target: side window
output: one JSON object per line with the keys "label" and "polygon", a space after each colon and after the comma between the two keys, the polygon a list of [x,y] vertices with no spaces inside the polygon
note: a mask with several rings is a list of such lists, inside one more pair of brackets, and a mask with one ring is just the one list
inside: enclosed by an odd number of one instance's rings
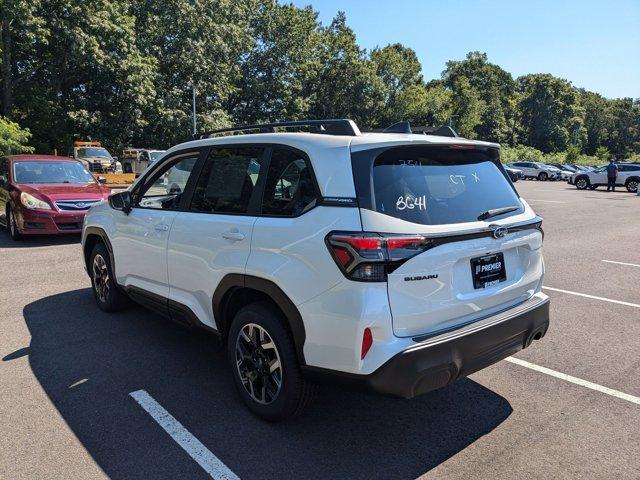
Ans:
{"label": "side window", "polygon": [[311,166],[307,157],[292,150],[275,147],[273,151],[265,185],[262,208],[262,214],[295,217],[315,206],[318,197],[317,190],[311,172]]}
{"label": "side window", "polygon": [[173,210],[178,208],[190,174],[194,167],[198,158],[198,153],[180,157],[166,165],[156,172],[135,196],[134,202],[136,206],[143,208]]}
{"label": "side window", "polygon": [[196,185],[190,208],[191,211],[211,213],[231,213],[242,214],[248,212],[250,201],[255,189],[263,159],[264,149],[260,147],[221,147],[212,149]]}
{"label": "side window", "polygon": [[625,165],[617,165],[617,166],[619,172],[624,172],[629,171],[629,168]]}

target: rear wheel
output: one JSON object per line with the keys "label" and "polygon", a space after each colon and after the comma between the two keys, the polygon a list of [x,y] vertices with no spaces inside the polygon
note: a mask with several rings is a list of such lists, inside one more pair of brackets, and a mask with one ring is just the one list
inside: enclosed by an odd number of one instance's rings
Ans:
{"label": "rear wheel", "polygon": [[23,235],[19,231],[15,217],[14,213],[9,206],[6,211],[6,216],[7,228],[10,236],[14,241],[18,241],[23,239]]}
{"label": "rear wheel", "polygon": [[229,331],[227,342],[227,353],[236,386],[246,406],[256,415],[268,421],[280,421],[301,413],[313,398],[316,388],[304,379],[299,366],[293,341],[289,332],[285,326],[285,318],[267,303],[254,303],[243,308],[236,314]]}
{"label": "rear wheel", "polygon": [[590,185],[588,178],[584,177],[580,177],[576,179],[575,184],[576,188],[582,190],[583,190],[589,187]]}
{"label": "rear wheel", "polygon": [[103,243],[97,243],[94,247],[91,254],[89,264],[92,286],[94,297],[100,309],[107,312],[112,312],[120,310],[129,305],[129,300],[125,294],[119,290],[116,284],[110,259],[107,249]]}
{"label": "rear wheel", "polygon": [[538,176],[538,180],[543,181],[549,180],[548,179],[548,174],[545,172],[541,172]]}
{"label": "rear wheel", "polygon": [[638,190],[639,182],[640,184],[639,180],[634,178],[627,181],[625,187],[626,185],[627,190],[632,193],[636,193]]}

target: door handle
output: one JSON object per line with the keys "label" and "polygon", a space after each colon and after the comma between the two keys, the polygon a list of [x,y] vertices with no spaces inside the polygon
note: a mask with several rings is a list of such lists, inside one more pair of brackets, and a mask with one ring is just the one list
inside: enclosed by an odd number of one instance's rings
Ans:
{"label": "door handle", "polygon": [[237,230],[238,229],[232,229],[234,230],[227,231],[222,233],[222,237],[226,239],[232,240],[239,241],[243,240],[245,237],[245,235]]}
{"label": "door handle", "polygon": [[164,224],[158,224],[154,226],[154,229],[159,232],[165,232],[169,230],[169,229],[168,225]]}

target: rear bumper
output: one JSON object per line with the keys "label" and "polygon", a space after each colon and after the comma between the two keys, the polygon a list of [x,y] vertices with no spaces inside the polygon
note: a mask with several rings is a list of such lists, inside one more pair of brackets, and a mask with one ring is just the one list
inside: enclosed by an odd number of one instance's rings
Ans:
{"label": "rear bumper", "polygon": [[533,340],[544,337],[549,325],[549,299],[545,296],[541,297],[536,296],[519,306],[458,330],[419,342],[394,356],[374,372],[368,375],[345,374],[338,372],[307,367],[307,372],[313,375],[316,379],[320,376],[336,377],[382,394],[406,398],[411,398],[444,386],[459,378],[466,376],[501,360],[529,346]]}

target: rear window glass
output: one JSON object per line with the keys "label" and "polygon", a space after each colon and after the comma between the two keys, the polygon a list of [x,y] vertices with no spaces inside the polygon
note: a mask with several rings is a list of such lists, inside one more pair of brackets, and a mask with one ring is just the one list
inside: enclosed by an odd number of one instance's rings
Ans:
{"label": "rear window glass", "polygon": [[494,216],[490,220],[523,213],[524,208],[511,184],[494,162],[498,152],[436,147],[402,147],[385,151],[375,159],[373,167],[373,206],[376,211],[410,222],[427,225],[437,225],[478,221],[478,217],[490,210],[515,207],[514,211]]}

